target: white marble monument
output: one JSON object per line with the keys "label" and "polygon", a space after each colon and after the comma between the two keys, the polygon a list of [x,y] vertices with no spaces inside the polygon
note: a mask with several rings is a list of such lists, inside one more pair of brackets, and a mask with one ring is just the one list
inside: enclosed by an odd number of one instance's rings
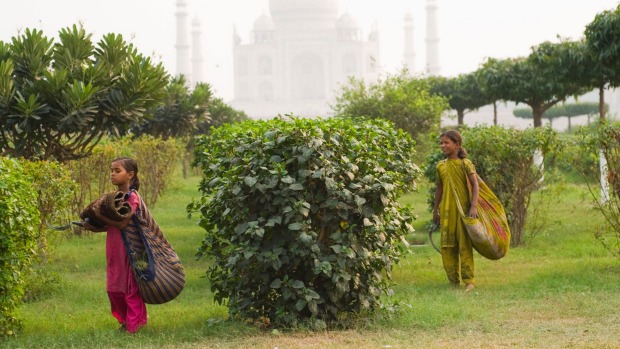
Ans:
{"label": "white marble monument", "polygon": [[[369,28],[361,28],[356,19],[347,11],[340,11],[340,0],[268,0],[269,11],[256,19],[248,42],[244,42],[235,29],[232,36],[233,46],[233,65],[234,99],[230,102],[233,107],[244,111],[252,118],[269,118],[289,113],[305,117],[329,116],[338,90],[352,76],[372,84],[381,74],[379,29],[376,24]],[[202,76],[202,66],[200,21],[193,19],[190,39],[188,0],[176,0],[177,37],[176,41],[177,65],[176,73],[185,75],[190,85],[202,81],[209,81],[209,77]],[[427,74],[439,74],[438,36],[436,18],[437,7],[436,0],[427,0],[427,22]],[[404,17],[403,66],[415,74],[415,65],[413,14],[407,13]],[[400,14],[394,14],[397,21]]]}

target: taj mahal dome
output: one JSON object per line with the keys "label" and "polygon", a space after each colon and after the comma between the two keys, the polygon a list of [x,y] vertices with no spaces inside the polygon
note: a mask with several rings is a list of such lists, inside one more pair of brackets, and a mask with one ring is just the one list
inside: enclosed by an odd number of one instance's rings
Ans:
{"label": "taj mahal dome", "polygon": [[[336,92],[341,84],[346,84],[351,75],[370,83],[380,78],[380,32],[376,25],[366,30],[368,34],[364,35],[356,19],[346,11],[341,11],[339,0],[268,0],[269,11],[257,16],[251,31],[249,42],[243,42],[236,30],[233,34],[233,61],[234,99],[230,102],[234,108],[242,110],[252,118],[269,118],[290,113],[304,117],[329,116]],[[187,25],[187,0],[177,0],[177,72],[190,77],[192,70],[200,70],[200,57],[192,55],[189,48],[200,44],[199,32],[192,29],[192,45],[182,29]],[[438,39],[435,15],[437,6],[435,0],[427,0],[426,57],[426,74],[439,75]],[[404,46],[403,66],[414,72],[413,16],[409,13],[403,14]]]}

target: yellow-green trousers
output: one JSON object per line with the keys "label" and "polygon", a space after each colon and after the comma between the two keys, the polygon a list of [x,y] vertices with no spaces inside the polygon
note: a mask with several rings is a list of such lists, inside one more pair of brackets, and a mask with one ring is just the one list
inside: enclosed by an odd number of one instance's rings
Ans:
{"label": "yellow-green trousers", "polygon": [[450,283],[455,285],[459,285],[461,280],[466,284],[474,284],[474,264],[472,243],[465,229],[457,229],[456,234],[456,242],[455,246],[449,247],[442,247],[442,259],[443,265]]}

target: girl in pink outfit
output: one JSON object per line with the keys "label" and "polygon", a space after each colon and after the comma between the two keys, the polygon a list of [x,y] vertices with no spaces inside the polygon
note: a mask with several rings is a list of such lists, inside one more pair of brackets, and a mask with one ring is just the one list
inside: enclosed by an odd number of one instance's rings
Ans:
{"label": "girl in pink outfit", "polygon": [[132,215],[120,221],[111,220],[101,215],[99,206],[95,205],[94,211],[98,219],[106,223],[107,227],[99,229],[87,223],[83,223],[85,228],[92,231],[107,231],[106,245],[107,275],[107,292],[110,300],[112,315],[118,320],[121,325],[120,329],[130,333],[134,333],[147,323],[147,314],[146,305],[141,296],[127,256],[121,231],[129,223],[139,204],[139,198],[136,192],[139,188],[138,167],[137,163],[134,159],[123,157],[112,160],[110,178],[113,185],[117,185],[117,190],[127,193],[125,199],[130,205],[132,209]]}

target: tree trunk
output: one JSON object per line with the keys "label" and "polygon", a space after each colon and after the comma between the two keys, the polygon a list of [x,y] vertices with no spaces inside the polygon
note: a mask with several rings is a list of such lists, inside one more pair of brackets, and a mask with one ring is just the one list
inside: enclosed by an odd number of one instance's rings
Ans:
{"label": "tree trunk", "polygon": [[457,110],[458,124],[460,126],[464,125],[463,124],[464,116],[464,110]]}
{"label": "tree trunk", "polygon": [[494,126],[497,126],[497,101],[494,101],[493,104],[493,122]]}
{"label": "tree trunk", "polygon": [[570,132],[572,127],[571,122],[571,118],[572,117],[568,116],[568,131]]}
{"label": "tree trunk", "polygon": [[182,174],[184,179],[187,179],[188,175],[188,173],[189,155],[187,151],[185,152],[184,152],[182,160]]}
{"label": "tree trunk", "polygon": [[609,169],[607,160],[606,155],[603,149],[599,149],[599,159],[600,181],[600,200],[603,204],[609,202],[609,190],[610,190],[608,178],[609,173]]}
{"label": "tree trunk", "polygon": [[602,83],[599,87],[599,112],[600,118],[601,120],[605,120],[606,116],[605,115],[605,107],[604,88],[604,83]]}
{"label": "tree trunk", "polygon": [[541,106],[532,106],[532,110],[534,123],[534,127],[541,127],[542,125],[542,117],[544,113],[544,111]]}

